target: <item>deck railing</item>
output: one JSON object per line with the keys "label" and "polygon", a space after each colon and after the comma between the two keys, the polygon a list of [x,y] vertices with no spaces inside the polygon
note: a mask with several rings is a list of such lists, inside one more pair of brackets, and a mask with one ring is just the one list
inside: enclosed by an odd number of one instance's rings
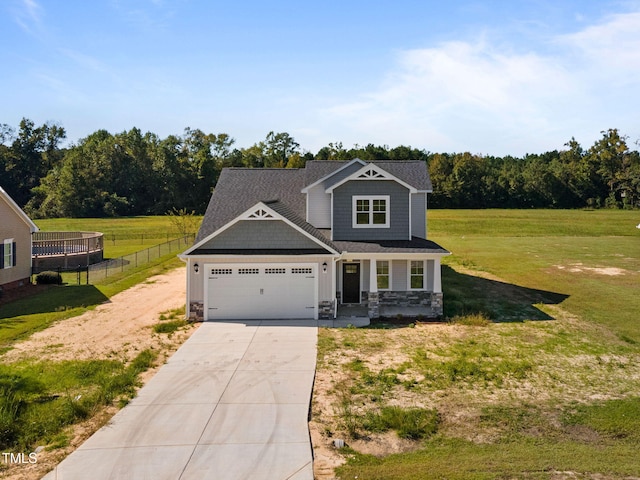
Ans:
{"label": "deck railing", "polygon": [[88,254],[103,250],[103,234],[99,232],[34,232],[32,239],[32,256],[43,257],[66,255],[71,255]]}

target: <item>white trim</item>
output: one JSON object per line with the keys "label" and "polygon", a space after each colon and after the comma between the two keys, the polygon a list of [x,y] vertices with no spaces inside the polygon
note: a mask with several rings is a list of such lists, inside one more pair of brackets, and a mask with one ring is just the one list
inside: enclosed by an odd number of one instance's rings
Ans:
{"label": "white trim", "polygon": [[[390,195],[352,195],[352,228],[390,228]],[[372,224],[374,215],[373,206],[373,200],[385,200],[386,204],[385,209],[385,224]],[[369,216],[369,223],[365,224],[357,224],[357,200],[369,200],[369,211],[367,212]]]}
{"label": "white trim", "polygon": [[40,230],[38,228],[35,224],[17,204],[6,192],[1,186],[0,189],[0,197],[4,198],[9,207],[29,226],[31,234]]}
{"label": "white trim", "polygon": [[434,258],[434,270],[433,289],[434,293],[442,293],[441,269],[440,258]]}
{"label": "white trim", "polygon": [[240,220],[278,220],[280,219],[275,217],[272,213],[261,207],[258,207],[257,209],[250,213],[245,212],[240,218]]}
{"label": "white trim", "polygon": [[[14,253],[13,245],[14,241],[14,237],[9,239],[4,239],[3,259],[3,269],[10,269],[16,266],[13,261]],[[8,265],[4,260],[7,256],[7,246],[11,247],[10,248],[9,261]]]}
{"label": "white trim", "polygon": [[[412,228],[412,198],[413,194],[409,193],[409,197],[408,201],[409,205],[409,225],[408,238],[409,242],[411,240],[413,235]],[[426,210],[425,212],[425,222],[426,220]]]}
{"label": "white trim", "polygon": [[334,197],[332,192],[330,195],[330,240],[333,241],[334,239],[334,226],[333,222],[334,218]]}
{"label": "white trim", "polygon": [[[417,189],[415,188],[386,171],[372,162],[372,163],[367,164],[360,169],[344,179],[328,188],[324,191],[327,193],[332,193],[334,189],[335,189],[347,182],[352,180],[367,181],[373,180],[388,181],[394,181],[409,189],[410,193],[417,193]],[[379,177],[368,175],[368,171],[373,171],[381,177]]]}
{"label": "white trim", "polygon": [[309,190],[315,186],[330,178],[334,175],[340,172],[355,163],[359,163],[362,165],[366,165],[366,162],[358,158],[355,158],[345,164],[341,167],[324,176],[311,184],[305,187],[301,191],[301,193],[308,193]]}
{"label": "white trim", "polygon": [[257,218],[249,218],[249,216],[254,214],[257,211],[262,210],[271,215],[273,220],[280,220],[282,221],[320,246],[333,254],[339,255],[339,253],[329,246],[304,230],[268,206],[263,202],[258,202],[257,204],[250,208],[197,243],[178,256],[181,258],[188,255],[220,234],[240,221],[245,220],[253,220]]}

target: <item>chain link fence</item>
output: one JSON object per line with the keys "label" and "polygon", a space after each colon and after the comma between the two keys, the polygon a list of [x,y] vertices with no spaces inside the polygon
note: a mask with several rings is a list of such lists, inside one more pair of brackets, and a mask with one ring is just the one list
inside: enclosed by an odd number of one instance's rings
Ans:
{"label": "chain link fence", "polygon": [[[173,253],[178,253],[183,250],[192,245],[194,240],[194,235],[187,235],[182,237],[178,238],[120,257],[106,260],[102,262],[90,265],[87,267],[81,267],[82,271],[86,271],[86,283],[96,284],[108,277],[149,263],[163,256]],[[80,266],[78,272],[78,282],[80,282]]]}

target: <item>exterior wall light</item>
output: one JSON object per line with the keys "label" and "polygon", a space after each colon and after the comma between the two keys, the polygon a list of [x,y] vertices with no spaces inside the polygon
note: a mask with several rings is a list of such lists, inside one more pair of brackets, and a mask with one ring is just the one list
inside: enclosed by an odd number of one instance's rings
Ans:
{"label": "exterior wall light", "polygon": [[328,266],[326,262],[325,261],[322,265],[323,269],[323,273],[327,273],[327,266]]}
{"label": "exterior wall light", "polygon": [[195,263],[193,267],[194,268],[194,272],[197,273],[199,272],[199,264],[197,263]]}

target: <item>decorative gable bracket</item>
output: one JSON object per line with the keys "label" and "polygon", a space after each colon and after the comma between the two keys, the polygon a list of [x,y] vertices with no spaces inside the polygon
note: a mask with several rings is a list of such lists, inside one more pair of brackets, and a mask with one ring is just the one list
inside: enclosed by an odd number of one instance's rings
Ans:
{"label": "decorative gable bracket", "polygon": [[392,179],[382,171],[372,164],[368,169],[358,175],[355,179],[369,180],[374,179],[383,179],[387,180]]}
{"label": "decorative gable bracket", "polygon": [[356,180],[385,180],[394,181],[407,188],[412,193],[417,193],[417,189],[391,174],[375,164],[370,163],[364,166],[356,172],[337,183],[331,186],[324,191],[327,193],[331,193],[340,186],[349,181]]}
{"label": "decorative gable bracket", "polygon": [[259,208],[254,211],[245,214],[241,219],[246,220],[279,220],[273,214],[262,208]]}

